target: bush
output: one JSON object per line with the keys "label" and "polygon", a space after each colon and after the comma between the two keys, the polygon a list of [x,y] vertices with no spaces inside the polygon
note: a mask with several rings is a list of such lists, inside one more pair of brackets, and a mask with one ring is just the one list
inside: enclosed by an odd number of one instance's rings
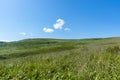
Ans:
{"label": "bush", "polygon": [[106,52],[111,53],[118,53],[120,50],[119,46],[111,46],[113,47],[108,47],[106,50]]}

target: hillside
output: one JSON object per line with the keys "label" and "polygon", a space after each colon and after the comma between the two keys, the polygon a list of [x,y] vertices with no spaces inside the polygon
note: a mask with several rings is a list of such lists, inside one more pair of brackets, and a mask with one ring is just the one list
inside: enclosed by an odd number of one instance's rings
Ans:
{"label": "hillside", "polygon": [[4,43],[0,42],[0,80],[11,80],[9,79],[18,80],[120,80],[120,71],[119,73],[120,67],[120,48],[119,50],[120,44],[120,37],[115,37],[117,38],[103,38],[83,39],[73,39],[69,40],[65,39],[28,39],[17,41]]}

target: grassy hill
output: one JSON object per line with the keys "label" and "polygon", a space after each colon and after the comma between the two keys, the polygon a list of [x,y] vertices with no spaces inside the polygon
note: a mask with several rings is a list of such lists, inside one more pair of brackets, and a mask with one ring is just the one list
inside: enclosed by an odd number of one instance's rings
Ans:
{"label": "grassy hill", "polygon": [[104,38],[84,39],[73,39],[69,40],[61,39],[28,39],[17,41],[4,43],[0,43],[0,80],[120,80],[120,48],[119,50],[120,44],[120,37],[115,37],[117,38]]}

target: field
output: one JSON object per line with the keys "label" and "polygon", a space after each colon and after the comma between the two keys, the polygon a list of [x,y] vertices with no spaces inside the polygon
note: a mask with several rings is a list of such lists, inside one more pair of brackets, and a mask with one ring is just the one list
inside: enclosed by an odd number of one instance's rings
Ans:
{"label": "field", "polygon": [[120,38],[115,37],[117,38],[104,38],[84,39],[69,40],[59,39],[28,39],[12,42],[4,43],[0,43],[0,80],[120,80]]}

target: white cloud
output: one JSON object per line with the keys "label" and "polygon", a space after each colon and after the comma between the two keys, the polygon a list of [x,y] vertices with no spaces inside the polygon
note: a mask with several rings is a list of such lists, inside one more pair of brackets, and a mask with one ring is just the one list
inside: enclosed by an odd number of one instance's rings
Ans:
{"label": "white cloud", "polygon": [[43,28],[43,31],[47,33],[53,33],[55,31],[53,29],[49,28]]}
{"label": "white cloud", "polygon": [[18,34],[25,36],[27,34],[24,32],[22,32]]}
{"label": "white cloud", "polygon": [[10,42],[12,41],[6,40],[0,40],[0,42]]}
{"label": "white cloud", "polygon": [[70,31],[72,29],[68,28],[64,28],[65,31]]}
{"label": "white cloud", "polygon": [[54,25],[53,25],[55,29],[62,29],[63,25],[65,24],[64,20],[60,19],[58,19]]}

